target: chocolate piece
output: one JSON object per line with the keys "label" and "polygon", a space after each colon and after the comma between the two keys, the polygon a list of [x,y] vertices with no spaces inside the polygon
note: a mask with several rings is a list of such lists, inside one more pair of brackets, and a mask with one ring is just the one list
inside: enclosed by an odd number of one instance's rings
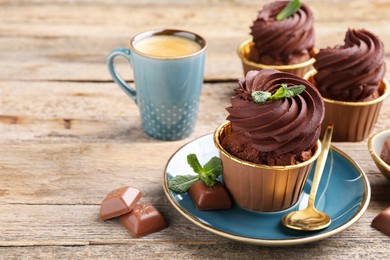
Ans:
{"label": "chocolate piece", "polygon": [[121,224],[123,224],[134,237],[139,237],[147,235],[161,230],[167,227],[167,223],[162,215],[150,202],[145,202],[140,204],[136,204],[132,211],[129,213],[124,215],[119,218]]}
{"label": "chocolate piece", "polygon": [[214,186],[211,187],[206,185],[203,181],[198,181],[191,185],[189,190],[189,194],[197,209],[202,210],[208,210],[227,209],[232,207],[232,201],[227,191],[221,183],[217,181]]}
{"label": "chocolate piece", "polygon": [[383,232],[385,235],[390,236],[390,207],[389,207],[383,211],[376,216],[373,220],[371,226],[378,230],[379,231]]}
{"label": "chocolate piece", "polygon": [[131,211],[136,204],[140,198],[142,193],[138,190],[128,186],[126,186],[113,191],[112,191],[106,196],[101,205],[100,210],[100,219],[105,220],[125,214]]}
{"label": "chocolate piece", "polygon": [[390,138],[386,140],[383,146],[380,157],[381,157],[381,158],[386,164],[390,165]]}

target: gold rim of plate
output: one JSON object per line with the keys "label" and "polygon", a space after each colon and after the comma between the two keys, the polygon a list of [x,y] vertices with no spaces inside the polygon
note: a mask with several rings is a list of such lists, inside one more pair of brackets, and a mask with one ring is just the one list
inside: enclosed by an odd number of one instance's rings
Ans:
{"label": "gold rim of plate", "polygon": [[208,134],[197,138],[181,146],[168,160],[163,173],[163,189],[168,199],[177,211],[194,224],[210,232],[223,237],[236,241],[249,244],[268,246],[287,246],[304,244],[321,240],[336,234],[346,229],[360,219],[368,207],[371,195],[371,190],[368,178],[359,165],[346,154],[337,148],[331,145],[331,150],[335,151],[352,164],[352,165],[360,175],[363,183],[364,195],[360,204],[360,207],[356,213],[347,221],[342,225],[328,232],[317,234],[308,237],[300,238],[271,240],[273,239],[260,239],[235,235],[212,227],[200,221],[185,209],[178,204],[171,194],[168,185],[167,167],[172,158],[185,146],[197,140],[213,134]]}
{"label": "gold rim of plate", "polygon": [[308,60],[301,63],[294,64],[288,65],[268,65],[254,62],[249,60],[247,57],[249,53],[250,46],[253,45],[252,39],[250,38],[241,43],[238,47],[237,50],[238,55],[244,63],[256,68],[261,69],[267,69],[286,70],[290,70],[302,68],[314,64],[315,60],[313,56],[319,51],[315,48],[314,47],[311,51],[311,56],[313,57]]}
{"label": "gold rim of plate", "polygon": [[[374,151],[373,145],[373,141],[379,136],[387,132],[390,134],[390,129],[386,129],[376,133],[369,137],[367,144],[368,145],[368,149],[371,155],[375,162],[380,164],[383,168],[387,170],[389,175],[390,175],[390,166],[382,160],[378,154]],[[389,136],[390,138],[390,135]]]}
{"label": "gold rim of plate", "polygon": [[[374,104],[381,102],[390,95],[390,88],[389,83],[387,79],[383,78],[381,82],[383,85],[384,90],[382,95],[375,99],[369,101],[359,102],[351,102],[328,99],[323,97],[321,98],[325,101],[324,102],[348,106],[366,106]],[[303,78],[311,83],[310,79],[318,72],[314,69],[306,73]]]}

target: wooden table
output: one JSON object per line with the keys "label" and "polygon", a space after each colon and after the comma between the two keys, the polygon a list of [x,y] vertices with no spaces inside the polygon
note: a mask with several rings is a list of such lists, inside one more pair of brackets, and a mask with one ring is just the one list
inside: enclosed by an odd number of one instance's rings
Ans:
{"label": "wooden table", "polygon": [[[248,37],[250,24],[265,1],[258,0],[216,1],[145,0],[51,1],[1,0],[0,6],[0,259],[19,258],[140,258],[276,258],[371,258],[384,259],[390,255],[390,238],[369,227],[373,217],[390,205],[390,183],[379,172],[369,155],[366,142],[335,144],[360,164],[368,176],[372,186],[372,199],[367,211],[359,221],[345,231],[322,241],[293,247],[273,248],[241,244],[212,234],[192,224],[175,210],[163,193],[162,184],[162,172],[168,159],[179,147],[193,139],[213,131],[227,116],[225,109],[238,78],[244,76],[236,51],[237,44]],[[195,132],[188,139],[172,142],[163,142],[149,138],[141,129],[139,112],[136,106],[112,81],[106,67],[105,60],[109,51],[116,47],[126,47],[131,36],[138,32],[159,27],[183,28],[197,32],[208,40],[209,46],[205,72],[205,79]],[[347,28],[367,28],[380,36],[386,47],[386,60],[390,65],[390,0],[354,1],[306,1],[315,12],[317,47],[332,46],[342,42]],[[124,185],[131,185],[143,191],[143,200],[152,202],[166,217],[170,224],[168,229],[135,240],[117,220],[101,221],[98,216],[100,202],[108,192]],[[384,104],[375,131],[390,128],[390,98]],[[133,78],[125,61],[119,67],[130,82]]]}

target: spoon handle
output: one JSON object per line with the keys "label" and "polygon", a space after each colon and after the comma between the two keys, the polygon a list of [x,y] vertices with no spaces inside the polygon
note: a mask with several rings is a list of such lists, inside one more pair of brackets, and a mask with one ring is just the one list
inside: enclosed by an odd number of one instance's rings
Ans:
{"label": "spoon handle", "polygon": [[327,126],[322,142],[322,150],[317,160],[311,189],[309,197],[309,201],[308,205],[310,206],[314,206],[314,203],[316,195],[321,178],[326,162],[330,146],[333,130],[333,124]]}

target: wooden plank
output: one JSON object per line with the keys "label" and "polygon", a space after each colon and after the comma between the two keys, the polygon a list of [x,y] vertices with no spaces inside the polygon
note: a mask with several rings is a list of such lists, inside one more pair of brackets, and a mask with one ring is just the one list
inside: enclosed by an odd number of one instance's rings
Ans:
{"label": "wooden plank", "polygon": [[[53,143],[83,143],[119,143],[142,142],[156,142],[142,132],[139,112],[134,102],[129,98],[113,83],[44,82],[0,81],[0,128],[2,133],[0,137],[0,143],[18,143],[22,142]],[[211,132],[226,119],[227,113],[225,109],[230,103],[230,97],[233,93],[233,89],[237,87],[237,82],[213,84],[204,84],[201,97],[197,123],[194,132],[186,141]],[[390,127],[390,99],[386,99],[382,108],[375,131]]]}
{"label": "wooden plank", "polygon": [[[0,138],[0,143],[10,142],[14,143],[27,141],[42,142],[114,142],[118,143],[143,142],[155,142],[142,132],[139,112],[134,102],[129,98],[113,83],[79,83],[57,82],[30,82],[16,81],[14,82],[0,82],[0,127],[2,131]],[[190,138],[209,133],[225,120],[227,113],[224,108],[229,105],[231,94],[238,83],[226,83],[222,84],[205,84],[203,89],[195,132]]]}
{"label": "wooden plank", "polygon": [[118,219],[103,221],[99,219],[99,205],[0,205],[1,210],[0,217],[2,224],[0,227],[0,247],[5,246],[67,245],[69,246],[76,245],[133,244],[171,243],[178,238],[184,244],[190,244],[195,242],[192,236],[196,236],[196,240],[202,244],[207,244],[214,243],[223,240],[217,236],[204,231],[194,225],[189,224],[189,222],[169,205],[163,206],[153,203],[160,210],[169,223],[169,227],[159,232],[137,239],[133,238],[129,232],[119,223]]}
{"label": "wooden plank", "polygon": [[0,254],[6,259],[34,258],[45,259],[54,259],[58,258],[65,259],[158,259],[325,259],[370,259],[374,258],[381,259],[387,259],[389,247],[384,240],[373,241],[369,240],[362,243],[358,241],[340,241],[338,244],[330,243],[329,239],[322,242],[286,248],[274,248],[246,245],[230,242],[219,242],[219,244],[182,244],[179,239],[173,243],[150,243],[146,244],[130,243],[123,245],[98,245],[76,246],[45,246],[23,247],[0,247]]}
{"label": "wooden plank", "polygon": [[[184,1],[180,0],[140,0],[136,1],[120,0],[71,0],[73,1],[65,0],[40,0],[35,2],[36,5],[58,4],[63,5],[79,5],[81,6],[91,4],[105,5],[109,5],[116,4],[126,6],[137,6],[160,5],[166,6],[173,5],[181,5],[190,6],[194,5],[199,6],[222,5],[234,6],[239,5],[253,6],[258,7],[270,2],[270,0],[236,0],[234,1],[216,0],[211,1],[207,0],[188,0]],[[27,0],[1,0],[0,3],[4,5],[31,5],[31,1]],[[303,2],[310,4],[317,4],[320,2],[324,2],[329,5],[335,5],[340,4],[340,0],[325,0],[321,1],[315,0],[306,0]],[[356,4],[367,4],[367,0],[344,0],[343,3],[351,5]],[[368,4],[381,5],[386,4],[386,0],[370,0]]]}
{"label": "wooden plank", "polygon": [[[131,36],[140,31],[157,27],[168,27],[185,28],[200,33],[209,41],[209,47],[205,73],[206,80],[234,79],[241,76],[242,72],[240,61],[236,54],[236,49],[239,43],[249,36],[249,27],[256,15],[258,3],[247,4],[221,4],[197,6],[196,11],[185,5],[172,6],[156,5],[146,11],[144,5],[102,5],[84,2],[82,9],[78,5],[66,4],[47,4],[41,5],[29,4],[17,5],[9,3],[3,5],[0,11],[0,51],[2,58],[0,62],[1,71],[0,80],[52,80],[107,81],[111,79],[105,65],[105,59],[109,51],[116,47],[126,47]],[[316,23],[317,47],[326,47],[342,43],[347,28],[366,28],[378,34],[388,47],[390,40],[389,20],[386,14],[390,12],[390,4],[376,2],[368,3],[362,2],[350,3],[338,2],[332,3],[312,2],[313,8],[316,15]],[[125,77],[131,80],[133,77],[126,63],[123,67]],[[343,14],[348,9],[348,18]],[[390,49],[386,47],[386,53],[390,54]]]}
{"label": "wooden plank", "polygon": [[[51,40],[56,37],[71,36],[85,37],[89,36],[100,37],[117,37],[121,35],[128,37],[140,31],[158,26],[159,28],[169,26],[188,27],[199,32],[203,35],[230,36],[234,33],[245,36],[249,33],[249,27],[255,18],[261,5],[256,1],[256,5],[238,4],[221,4],[201,5],[195,4],[197,9],[191,8],[187,5],[166,5],[152,4],[148,10],[144,5],[113,5],[86,4],[82,5],[74,4],[27,4],[23,5],[11,4],[3,4],[0,10],[1,19],[0,30],[2,36],[15,36],[46,37]],[[330,2],[324,1],[317,1],[310,5],[315,16],[315,25],[321,25],[325,24],[330,27],[335,26],[344,31],[349,27],[344,25],[356,26],[360,25],[369,27],[385,26],[389,20],[386,16],[390,9],[390,2],[377,3],[364,1],[349,3],[345,1]],[[381,27],[377,27],[377,33],[389,34],[388,30],[380,31]],[[344,14],[348,10],[348,17]]]}
{"label": "wooden plank", "polygon": [[[241,252],[251,254],[262,248],[238,244],[203,230],[192,224],[169,205],[161,205],[157,206],[169,221],[170,226],[162,231],[137,239],[133,238],[121,224],[115,219],[104,222],[98,218],[98,205],[1,205],[0,218],[2,225],[0,225],[0,254],[19,251],[18,247],[33,247],[26,250],[33,252],[43,246],[49,246],[50,250],[57,248],[54,246],[83,246],[94,245],[95,250],[103,245],[110,245],[112,251],[124,244],[130,248],[135,247],[143,247],[142,253],[146,253],[148,247],[168,247],[163,250],[166,255],[169,247],[178,254],[186,254],[187,250],[181,253],[177,250],[191,246],[200,246],[206,250],[217,247],[225,248],[229,246],[235,246]],[[344,231],[332,237],[316,243],[306,245],[305,248],[313,254],[314,250],[320,250],[330,256],[340,254],[344,255],[353,252],[380,255],[388,254],[390,238],[385,236],[370,226],[372,219],[382,208],[382,203],[372,202],[369,209],[359,221]],[[281,250],[287,254],[296,251],[294,247]],[[317,251],[318,256],[322,254]],[[234,251],[230,249],[230,254]]]}
{"label": "wooden plank", "polygon": [[[18,7],[35,6],[39,8],[44,7],[53,6],[70,7],[81,6],[85,8],[89,6],[99,6],[103,8],[111,7],[132,8],[146,8],[147,11],[155,11],[155,8],[161,7],[168,8],[183,7],[210,8],[217,7],[240,8],[244,7],[250,9],[254,13],[261,9],[262,6],[272,1],[270,0],[238,0],[232,1],[216,0],[212,1],[206,0],[172,0],[168,1],[164,0],[140,0],[136,1],[118,0],[77,0],[73,1],[63,0],[42,0],[34,2],[27,0],[1,0],[2,7]],[[345,20],[346,18],[354,20],[359,20],[380,19],[373,14],[387,15],[384,9],[389,8],[389,2],[385,0],[346,0],[342,1],[334,0],[325,0],[321,1],[315,0],[307,0],[303,1],[316,13],[316,19],[326,19],[331,21],[335,19],[340,19]],[[342,16],[348,11],[348,17]]]}
{"label": "wooden plank", "polygon": [[[144,197],[160,204],[166,201],[162,189],[162,175],[165,165],[169,158],[185,141],[178,142],[159,142],[147,144],[143,143],[111,144],[15,144],[0,145],[0,169],[2,173],[0,177],[0,202],[12,204],[91,204],[98,205],[109,191],[127,185],[134,186],[144,192]],[[390,205],[390,191],[386,180],[375,166],[369,155],[365,144],[361,143],[348,147],[343,146],[342,150],[352,157],[363,169],[369,177],[373,190],[372,200],[384,201]]]}
{"label": "wooden plank", "polygon": [[[124,38],[101,39],[98,50],[89,49],[86,45],[95,43],[98,39],[73,38],[59,38],[55,40],[50,40],[39,38],[0,38],[0,46],[4,49],[0,63],[2,69],[0,75],[0,80],[23,80],[28,82],[41,80],[62,81],[96,81],[111,82],[112,80],[107,69],[106,62],[106,58],[111,49],[118,47],[126,47],[128,39]],[[237,46],[246,37],[224,37],[216,38],[212,35],[209,39],[209,46],[207,54],[205,69],[205,81],[217,81],[234,80],[243,76],[242,65],[236,53]],[[345,30],[323,34],[323,40],[328,42],[322,46],[332,46],[343,41]],[[133,81],[133,74],[126,61],[118,58],[118,69],[126,80]],[[386,56],[386,62],[390,64],[390,56]],[[44,49],[40,48],[39,45],[46,45]],[[336,37],[329,37],[329,35],[339,35]],[[24,48],[27,44],[31,48]],[[220,41],[225,43],[219,45]]]}
{"label": "wooden plank", "polygon": [[143,191],[145,198],[154,200],[161,204],[165,200],[162,189],[162,176],[165,164],[171,156],[184,142],[156,143],[149,144],[143,143],[111,144],[31,144],[0,146],[0,168],[2,173],[0,177],[0,201],[3,203],[20,204],[18,203],[37,204],[99,204],[108,192],[117,188],[127,185],[133,186]]}

